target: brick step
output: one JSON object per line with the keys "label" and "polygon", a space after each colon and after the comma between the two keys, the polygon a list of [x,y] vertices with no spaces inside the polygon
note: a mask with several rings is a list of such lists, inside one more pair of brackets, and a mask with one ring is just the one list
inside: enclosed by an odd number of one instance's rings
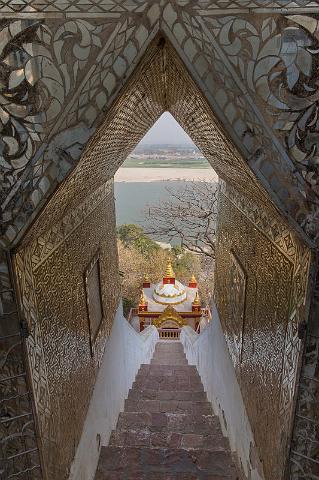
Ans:
{"label": "brick step", "polygon": [[198,391],[203,390],[203,387],[199,375],[198,377],[192,376],[182,377],[166,376],[166,377],[158,375],[146,376],[141,376],[137,375],[134,383],[133,384],[132,389],[136,389],[141,390],[141,389],[160,390],[190,390]]}
{"label": "brick step", "polygon": [[145,374],[156,375],[160,374],[167,375],[178,375],[178,376],[186,374],[189,375],[191,374],[199,376],[198,372],[195,366],[189,365],[160,365],[142,364],[140,368],[138,373]]}
{"label": "brick step", "polygon": [[[185,353],[181,344],[177,344],[177,343],[173,345],[169,345],[159,344],[157,345],[154,354],[154,356],[159,357],[163,357],[168,356],[172,357],[177,356],[175,357],[181,356],[185,357]],[[171,347],[175,347],[176,348],[171,348]]]}
{"label": "brick step", "polygon": [[191,380],[198,383],[202,383],[200,377],[198,373],[193,371],[194,370],[171,372],[173,371],[162,372],[150,370],[148,371],[139,371],[136,376],[135,380],[143,380],[148,379],[150,380],[155,379],[156,381],[163,380],[170,380],[175,379],[179,380],[183,379],[187,381],[187,380]]}
{"label": "brick step", "polygon": [[188,365],[188,364],[185,353],[182,350],[178,351],[171,351],[173,352],[167,351],[161,351],[157,346],[153,357],[151,361],[151,364],[173,365]]}
{"label": "brick step", "polygon": [[169,367],[180,366],[187,367],[188,363],[184,352],[182,344],[180,342],[170,343],[163,343],[159,342],[156,346],[154,354],[150,364],[152,367],[157,366],[165,366]]}
{"label": "brick step", "polygon": [[168,365],[179,366],[187,366],[188,364],[186,359],[184,360],[173,360],[167,359],[167,361],[153,359],[150,363],[150,365],[160,365],[164,366],[165,365],[170,366]]}
{"label": "brick step", "polygon": [[177,343],[173,345],[166,344],[168,345],[161,344],[157,344],[154,355],[157,356],[161,356],[163,357],[167,355],[168,356],[184,356],[185,354],[182,345],[179,343]]}
{"label": "brick step", "polygon": [[166,431],[162,432],[153,432],[148,427],[140,430],[122,430],[118,429],[113,431],[110,439],[109,446],[139,447],[158,448],[170,448],[192,450],[219,451],[229,451],[228,443],[220,431],[219,431],[204,435],[200,434],[171,432]]}
{"label": "brick step", "polygon": [[128,399],[133,400],[175,400],[198,401],[207,401],[207,397],[206,394],[202,388],[197,391],[193,390],[166,390],[138,389],[136,388],[129,391]]}
{"label": "brick step", "polygon": [[158,342],[150,365],[142,365],[125,402],[125,411],[119,415],[116,429],[112,433],[108,447],[102,448],[95,480],[238,480],[227,440],[223,435],[218,418],[213,415],[211,405],[207,400],[200,377],[195,367],[188,365],[181,342],[171,343]]}
{"label": "brick step", "polygon": [[96,474],[95,480],[134,480],[148,479],[157,480],[181,479],[182,478],[189,480],[236,480],[237,478],[232,460],[229,452],[219,451],[215,452],[199,450],[199,451],[180,449],[173,449],[137,447],[110,447],[102,447],[100,458]]}
{"label": "brick step", "polygon": [[184,354],[184,350],[182,345],[181,342],[158,342],[155,349],[155,354],[160,354],[164,355],[169,354],[167,355],[178,354]]}
{"label": "brick step", "polygon": [[201,380],[199,374],[193,370],[176,371],[176,372],[172,371],[162,372],[158,371],[150,370],[139,371],[137,374],[135,379],[136,381],[149,379],[147,380],[163,381],[168,380],[183,380],[188,381],[190,380],[201,384]]}
{"label": "brick step", "polygon": [[208,415],[212,414],[212,409],[211,404],[207,401],[199,401],[167,400],[135,400],[127,399],[125,402],[125,411],[130,412],[155,412],[162,413],[160,412],[173,413],[196,413],[204,415]]}
{"label": "brick step", "polygon": [[147,429],[153,432],[165,432],[190,433],[202,435],[216,434],[222,437],[222,432],[220,426],[218,417],[214,415],[201,415],[197,413],[193,414],[181,413],[167,413],[145,412],[121,412],[117,424],[117,430],[140,430]]}

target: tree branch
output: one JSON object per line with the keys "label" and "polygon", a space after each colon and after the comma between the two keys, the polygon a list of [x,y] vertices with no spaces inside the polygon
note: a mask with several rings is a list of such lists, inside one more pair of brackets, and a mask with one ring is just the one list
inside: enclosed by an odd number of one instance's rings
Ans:
{"label": "tree branch", "polygon": [[215,182],[191,181],[186,183],[181,189],[175,190],[170,187],[165,187],[169,198],[154,205],[149,205],[144,213],[145,223],[145,232],[159,238],[168,240],[179,239],[188,250],[205,255],[210,258],[215,258],[215,244],[217,209],[217,186]]}

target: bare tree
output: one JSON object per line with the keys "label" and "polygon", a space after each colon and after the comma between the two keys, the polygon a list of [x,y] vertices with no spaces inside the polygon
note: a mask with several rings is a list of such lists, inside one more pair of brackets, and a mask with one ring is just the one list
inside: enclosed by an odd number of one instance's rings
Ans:
{"label": "bare tree", "polygon": [[155,205],[150,205],[145,212],[145,233],[160,238],[165,238],[171,241],[175,239],[181,240],[181,245],[193,252],[202,254],[213,259],[215,258],[215,241],[217,210],[217,185],[215,182],[195,181],[189,182],[185,182],[185,186],[177,190],[167,186],[168,197],[167,200],[161,201]]}

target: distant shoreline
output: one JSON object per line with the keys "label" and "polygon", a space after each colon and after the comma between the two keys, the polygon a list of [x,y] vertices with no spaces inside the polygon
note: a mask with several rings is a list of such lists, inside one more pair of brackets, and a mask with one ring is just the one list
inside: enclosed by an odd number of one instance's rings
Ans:
{"label": "distant shoreline", "polygon": [[210,165],[206,166],[201,164],[200,168],[198,165],[191,165],[179,164],[181,165],[176,164],[172,167],[170,163],[170,165],[166,164],[146,165],[146,162],[140,165],[131,165],[133,166],[128,165],[124,165],[120,168],[126,169],[130,169],[134,168],[139,169],[152,169],[156,168],[161,169],[185,169],[208,170],[211,168]]}
{"label": "distant shoreline", "polygon": [[154,167],[150,168],[136,167],[121,167],[116,173],[114,179],[115,182],[123,182],[127,183],[164,181],[193,181],[191,180],[200,181],[209,181],[216,182],[218,181],[218,177],[214,170],[209,168],[184,168],[180,167],[176,168],[170,168],[166,167],[162,168]]}

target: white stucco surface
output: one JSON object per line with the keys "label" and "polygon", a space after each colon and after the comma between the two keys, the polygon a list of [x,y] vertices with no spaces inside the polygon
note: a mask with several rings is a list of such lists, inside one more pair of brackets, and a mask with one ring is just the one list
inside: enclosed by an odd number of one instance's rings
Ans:
{"label": "white stucco surface", "polygon": [[69,480],[92,480],[95,474],[101,446],[108,444],[111,432],[115,428],[119,414],[124,408],[124,401],[139,369],[141,363],[149,363],[152,357],[158,337],[157,329],[152,325],[139,334],[132,328],[124,317],[121,305],[117,312],[110,336],[106,344],[105,350],[85,422],[82,434],[71,469]]}
{"label": "white stucco surface", "polygon": [[200,335],[196,334],[193,329],[187,326],[182,328],[180,339],[183,345],[186,356],[189,363],[196,366],[201,377],[208,399],[212,404],[214,413],[219,416],[224,435],[228,437],[231,449],[236,455],[247,478],[254,480],[263,480],[261,464],[256,457],[255,443],[240,389],[225,340],[216,307],[212,306],[212,320]]}
{"label": "white stucco surface", "polygon": [[[195,298],[197,290],[199,289],[186,286],[181,284],[177,279],[174,286],[169,284],[165,285],[161,282],[157,284],[151,284],[151,288],[144,288],[143,290],[145,298],[148,304],[148,312],[162,312],[169,305],[174,306],[175,310],[180,313],[192,311],[192,304]],[[166,295],[177,295],[174,297],[161,297],[159,293]]]}

